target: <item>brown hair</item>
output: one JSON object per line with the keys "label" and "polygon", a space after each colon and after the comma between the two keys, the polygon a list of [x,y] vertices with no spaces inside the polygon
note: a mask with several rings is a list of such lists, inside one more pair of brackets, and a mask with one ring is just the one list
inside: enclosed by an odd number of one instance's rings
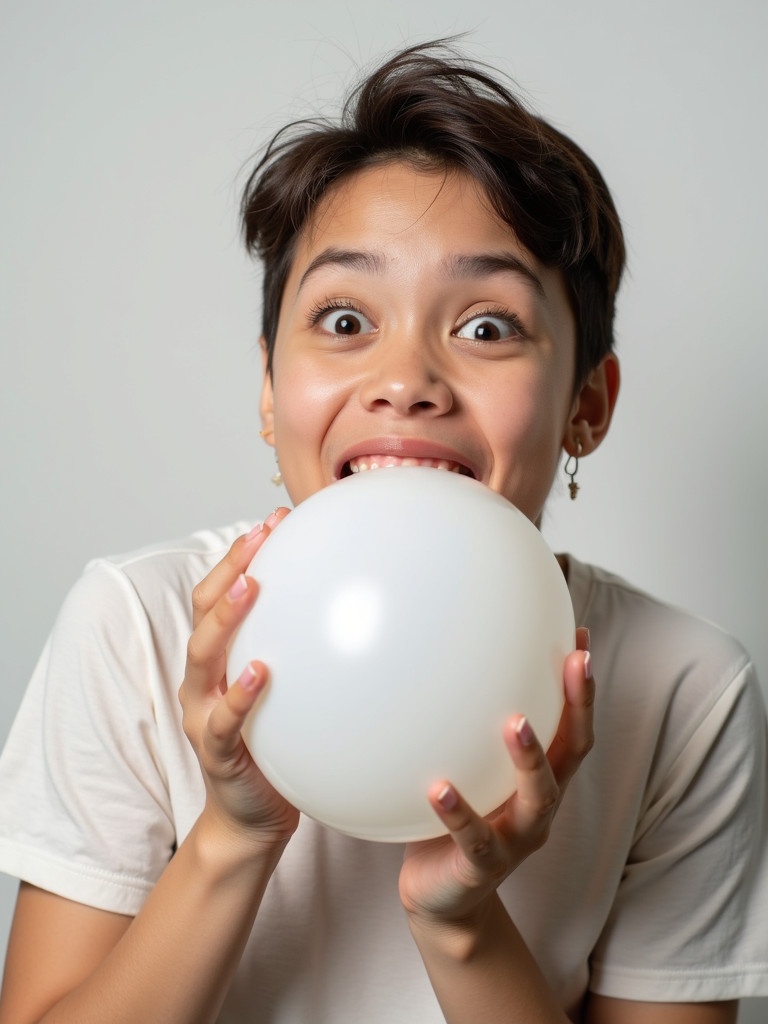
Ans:
{"label": "brown hair", "polygon": [[615,298],[624,265],[625,251],[620,222],[607,186],[593,161],[566,136],[527,109],[516,96],[483,67],[465,60],[442,41],[401,50],[362,80],[344,103],[338,123],[324,119],[302,120],[286,126],[274,136],[245,184],[241,207],[244,240],[249,252],[263,259],[263,328],[270,372],[282,293],[294,254],[296,239],[324,194],[342,178],[373,164],[397,159],[466,172],[485,190],[494,210],[512,228],[520,242],[547,266],[561,271],[570,294],[578,329],[575,388],[612,348]]}

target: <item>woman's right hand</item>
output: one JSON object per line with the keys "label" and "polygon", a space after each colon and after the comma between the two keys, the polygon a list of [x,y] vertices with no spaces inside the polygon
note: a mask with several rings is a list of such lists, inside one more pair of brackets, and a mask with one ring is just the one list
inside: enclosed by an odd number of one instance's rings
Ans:
{"label": "woman's right hand", "polygon": [[245,718],[268,682],[268,668],[258,660],[242,667],[242,675],[228,686],[226,678],[227,648],[236,631],[257,599],[258,583],[244,575],[254,555],[289,510],[281,507],[252,530],[235,541],[226,555],[193,591],[193,631],[188,644],[185,677],[178,693],[183,713],[183,728],[199,760],[206,787],[205,814],[240,836],[259,845],[277,845],[286,843],[298,825],[299,812],[274,790],[254,762],[241,735]]}

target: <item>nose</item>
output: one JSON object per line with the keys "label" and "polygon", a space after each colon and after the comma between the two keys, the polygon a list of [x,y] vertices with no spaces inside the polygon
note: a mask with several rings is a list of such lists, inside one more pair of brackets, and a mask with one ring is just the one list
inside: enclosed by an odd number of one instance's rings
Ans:
{"label": "nose", "polygon": [[450,411],[454,403],[454,396],[444,369],[438,365],[438,359],[430,353],[428,346],[416,340],[396,344],[382,339],[382,345],[364,378],[360,390],[360,400],[367,411],[388,410],[402,416],[440,416]]}

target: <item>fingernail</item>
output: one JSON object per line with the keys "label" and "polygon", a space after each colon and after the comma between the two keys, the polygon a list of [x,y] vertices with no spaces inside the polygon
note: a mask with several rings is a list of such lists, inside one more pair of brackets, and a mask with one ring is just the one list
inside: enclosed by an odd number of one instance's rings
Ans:
{"label": "fingernail", "polygon": [[458,801],[458,798],[455,790],[449,785],[445,785],[437,795],[437,800],[443,809],[447,811],[454,809]]}
{"label": "fingernail", "polygon": [[523,717],[518,723],[516,730],[519,739],[522,745],[526,747],[530,747],[534,743],[535,735],[527,718]]}
{"label": "fingernail", "polygon": [[592,679],[593,668],[592,667],[592,660],[591,653],[587,650],[584,654],[584,674],[586,679]]}
{"label": "fingernail", "polygon": [[584,634],[586,646],[585,650],[589,651],[591,647],[591,637],[589,628],[584,627]]}
{"label": "fingernail", "polygon": [[259,521],[249,530],[245,537],[245,540],[248,545],[263,533],[264,527],[263,522]]}
{"label": "fingernail", "polygon": [[242,573],[236,580],[227,593],[230,600],[235,601],[244,595],[247,589],[247,581],[245,576]]}
{"label": "fingernail", "polygon": [[275,509],[265,520],[264,523],[265,526],[271,529],[278,523],[278,513],[279,509]]}
{"label": "fingernail", "polygon": [[252,691],[256,688],[259,677],[251,662],[249,663],[238,678],[237,682],[244,691]]}

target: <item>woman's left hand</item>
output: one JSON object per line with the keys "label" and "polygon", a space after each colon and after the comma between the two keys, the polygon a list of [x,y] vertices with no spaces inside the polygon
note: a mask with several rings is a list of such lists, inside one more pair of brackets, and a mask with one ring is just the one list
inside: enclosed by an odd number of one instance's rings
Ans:
{"label": "woman's left hand", "polygon": [[567,657],[564,667],[565,702],[555,738],[546,754],[523,716],[513,716],[505,727],[505,740],[517,772],[517,790],[501,808],[487,817],[478,816],[448,780],[436,783],[427,796],[450,834],[442,838],[407,844],[399,883],[401,901],[409,916],[424,923],[456,923],[470,921],[505,879],[533,852],[544,844],[568,783],[593,744],[593,715],[594,691],[587,629],[579,628],[576,637],[576,650]]}

